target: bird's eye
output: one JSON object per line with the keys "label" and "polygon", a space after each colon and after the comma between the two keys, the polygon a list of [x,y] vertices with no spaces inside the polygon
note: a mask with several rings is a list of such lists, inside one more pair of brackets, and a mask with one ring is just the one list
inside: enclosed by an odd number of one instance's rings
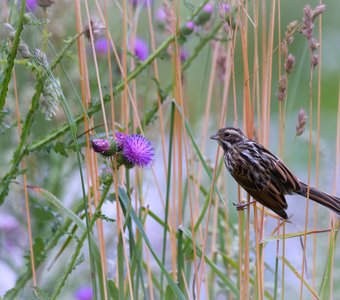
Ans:
{"label": "bird's eye", "polygon": [[230,133],[229,132],[225,132],[224,136],[225,134],[225,137],[229,137],[230,135]]}

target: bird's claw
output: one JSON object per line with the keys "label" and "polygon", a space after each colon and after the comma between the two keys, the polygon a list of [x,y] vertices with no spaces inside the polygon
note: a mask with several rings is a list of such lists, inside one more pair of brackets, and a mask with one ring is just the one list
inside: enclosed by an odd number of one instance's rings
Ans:
{"label": "bird's claw", "polygon": [[233,203],[233,204],[236,208],[237,211],[242,210],[243,210],[250,204],[246,203]]}

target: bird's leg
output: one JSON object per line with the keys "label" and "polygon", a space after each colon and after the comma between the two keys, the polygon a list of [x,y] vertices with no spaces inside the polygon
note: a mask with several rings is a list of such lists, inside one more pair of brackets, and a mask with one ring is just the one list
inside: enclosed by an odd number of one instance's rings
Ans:
{"label": "bird's leg", "polygon": [[252,201],[245,203],[234,203],[232,204],[236,207],[237,211],[242,210],[246,208],[252,204],[256,202],[256,200],[252,200]]}

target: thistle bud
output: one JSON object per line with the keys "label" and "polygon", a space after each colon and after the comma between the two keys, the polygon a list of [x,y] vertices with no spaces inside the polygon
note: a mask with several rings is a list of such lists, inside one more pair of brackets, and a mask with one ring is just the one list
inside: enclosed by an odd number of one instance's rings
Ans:
{"label": "thistle bud", "polygon": [[194,22],[197,26],[205,24],[211,17],[212,14],[214,9],[212,4],[211,3],[207,3],[203,8],[202,10],[199,14],[195,19]]}
{"label": "thistle bud", "polygon": [[194,31],[195,27],[195,23],[191,21],[190,21],[186,23],[181,27],[180,33],[181,32],[184,36],[188,36],[189,35]]}
{"label": "thistle bud", "polygon": [[112,140],[100,139],[94,139],[92,142],[92,147],[94,151],[101,154],[106,157],[108,157],[114,155],[117,151],[118,148],[116,143]]}

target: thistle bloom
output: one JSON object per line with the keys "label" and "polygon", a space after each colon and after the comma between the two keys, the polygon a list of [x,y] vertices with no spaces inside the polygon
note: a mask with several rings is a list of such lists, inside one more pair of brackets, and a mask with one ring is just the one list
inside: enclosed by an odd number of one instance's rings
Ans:
{"label": "thistle bloom", "polygon": [[152,146],[150,142],[147,138],[143,136],[138,134],[133,134],[135,135],[130,135],[125,138],[123,149],[123,157],[130,163],[139,167],[147,167],[151,165],[154,155],[154,151]]}
{"label": "thistle bloom", "polygon": [[134,42],[134,54],[142,61],[146,60],[149,55],[149,49],[147,43],[142,39],[138,37],[137,36]]}
{"label": "thistle bloom", "polygon": [[119,148],[123,148],[125,141],[125,140],[127,136],[125,133],[120,132],[116,132],[115,135],[115,140]]}
{"label": "thistle bloom", "polygon": [[93,298],[93,291],[91,287],[90,287],[84,286],[86,287],[82,287],[77,290],[74,295],[77,300],[92,300]]}

